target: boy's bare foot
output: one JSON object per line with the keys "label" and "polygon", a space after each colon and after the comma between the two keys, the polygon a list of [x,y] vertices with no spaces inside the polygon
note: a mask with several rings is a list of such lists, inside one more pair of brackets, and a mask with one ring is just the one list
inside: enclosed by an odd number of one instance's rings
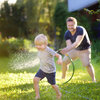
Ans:
{"label": "boy's bare foot", "polygon": [[35,99],[36,100],[40,99],[40,96],[36,96]]}
{"label": "boy's bare foot", "polygon": [[60,92],[58,96],[57,94],[57,99],[61,99],[62,94]]}

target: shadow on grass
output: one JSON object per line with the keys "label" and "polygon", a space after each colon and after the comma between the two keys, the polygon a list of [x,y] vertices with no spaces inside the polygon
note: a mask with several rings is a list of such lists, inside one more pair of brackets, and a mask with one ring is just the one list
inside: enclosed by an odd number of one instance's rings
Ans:
{"label": "shadow on grass", "polygon": [[[1,96],[0,95],[0,100],[2,99],[7,100],[35,100],[35,93],[33,88],[33,84],[21,84],[23,85],[14,86],[3,88],[0,89],[0,91],[2,91],[6,92],[6,94]],[[51,96],[54,94],[55,94],[53,90],[53,89],[50,88],[50,85],[46,85],[46,86],[41,85],[40,87],[40,91],[41,99],[39,100],[55,100],[56,98],[56,96]],[[10,95],[7,95],[8,94]]]}
{"label": "shadow on grass", "polygon": [[[100,82],[94,83],[79,83],[75,82],[77,83],[70,83],[59,85],[60,90],[62,93],[62,99],[60,100],[67,100],[65,99],[70,100],[100,100]],[[2,97],[2,100],[4,99],[5,100],[34,100],[35,96],[35,93],[33,88],[33,84],[20,84],[22,85],[8,87],[4,88],[1,88],[0,91],[7,92],[1,96],[3,97],[0,96],[1,99]],[[51,88],[49,84],[45,86],[45,85],[41,80],[40,85],[40,91],[41,99],[39,100],[54,100],[56,99],[56,95],[52,88]]]}
{"label": "shadow on grass", "polygon": [[[85,84],[81,83],[76,83],[78,82],[74,83],[72,83],[64,84],[62,87],[61,85],[61,90],[65,93],[62,93],[67,95],[70,96],[72,95],[71,100],[100,100],[100,81],[96,83],[83,83]],[[68,100],[70,100],[69,98]]]}
{"label": "shadow on grass", "polygon": [[[0,91],[3,91],[4,92],[4,94],[3,94],[0,96],[0,100],[2,99],[3,100],[4,99],[4,100],[35,100],[33,98],[34,97],[33,91],[32,91],[33,89],[32,88],[33,88],[33,84],[23,84],[23,85],[18,85],[18,86],[11,86],[11,87],[1,88]],[[6,93],[5,93],[6,92]]]}

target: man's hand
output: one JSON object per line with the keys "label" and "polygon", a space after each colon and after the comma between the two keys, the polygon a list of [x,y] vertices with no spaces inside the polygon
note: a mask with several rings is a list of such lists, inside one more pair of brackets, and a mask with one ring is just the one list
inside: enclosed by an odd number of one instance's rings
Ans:
{"label": "man's hand", "polygon": [[65,55],[67,52],[67,48],[63,48],[60,52],[61,54]]}

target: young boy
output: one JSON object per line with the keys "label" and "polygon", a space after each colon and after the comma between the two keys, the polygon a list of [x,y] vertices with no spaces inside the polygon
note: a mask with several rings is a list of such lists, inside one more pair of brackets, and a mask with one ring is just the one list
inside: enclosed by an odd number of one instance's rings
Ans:
{"label": "young boy", "polygon": [[55,91],[57,96],[57,99],[60,99],[61,97],[61,92],[59,90],[58,85],[57,87],[55,79],[56,69],[54,60],[54,56],[56,56],[58,58],[57,63],[60,64],[62,63],[62,56],[57,53],[53,50],[46,45],[48,45],[48,41],[46,36],[43,34],[38,34],[40,35],[36,36],[34,43],[35,41],[35,47],[37,48],[38,52],[38,56],[40,60],[40,68],[36,74],[33,80],[34,84],[34,87],[36,95],[35,100],[36,98],[36,100],[40,98],[39,89],[39,81],[43,79],[45,77],[47,78],[49,85],[50,83],[52,87]]}

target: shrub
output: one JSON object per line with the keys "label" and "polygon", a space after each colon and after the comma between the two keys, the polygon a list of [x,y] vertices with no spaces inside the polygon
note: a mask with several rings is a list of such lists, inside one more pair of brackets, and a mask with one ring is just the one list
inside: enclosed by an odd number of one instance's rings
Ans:
{"label": "shrub", "polygon": [[8,58],[9,54],[9,46],[8,42],[4,41],[5,42],[1,42],[0,45],[0,57],[2,57],[7,56]]}
{"label": "shrub", "polygon": [[92,43],[92,58],[96,60],[96,62],[99,62],[100,58],[100,45],[99,47],[100,43],[100,40],[98,39],[99,40],[94,40]]}
{"label": "shrub", "polygon": [[26,39],[20,38],[19,39],[17,38],[11,37],[13,38],[6,39],[0,43],[0,56],[8,56],[12,53],[15,53],[23,51],[28,51],[30,49],[31,41]]}
{"label": "shrub", "polygon": [[14,38],[11,38],[7,40],[9,44],[9,48],[11,53],[18,52],[19,52],[19,51],[24,49],[24,46],[23,39],[19,39],[12,37]]}

